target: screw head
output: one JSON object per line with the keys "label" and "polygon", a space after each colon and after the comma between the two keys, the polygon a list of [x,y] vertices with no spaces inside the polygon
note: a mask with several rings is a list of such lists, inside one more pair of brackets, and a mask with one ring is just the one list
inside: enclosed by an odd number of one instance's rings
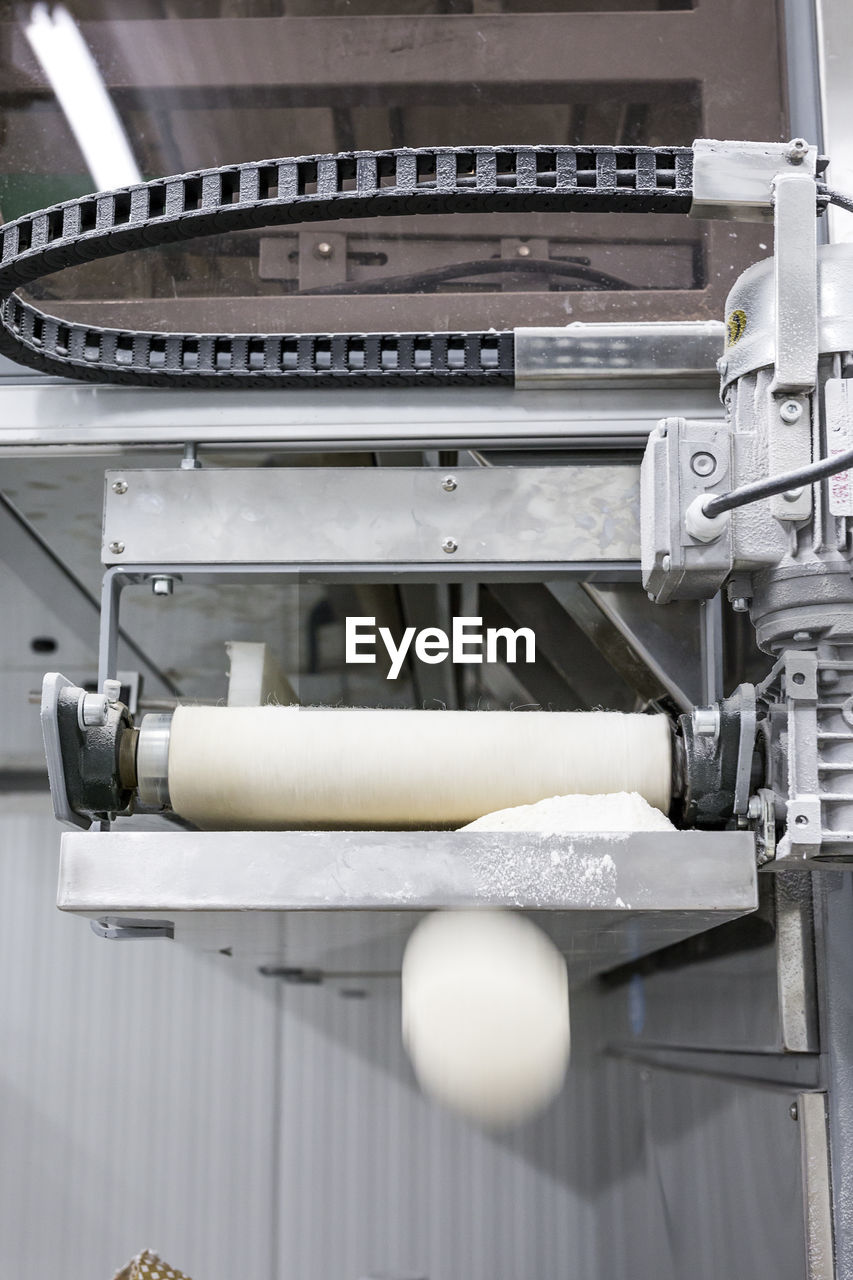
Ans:
{"label": "screw head", "polygon": [[447,537],[442,542],[442,548],[445,553],[452,554],[456,552],[458,548],[458,543],[453,537]]}
{"label": "screw head", "polygon": [[458,483],[454,476],[448,475],[442,480],[442,489],[448,492],[455,491],[458,486]]}
{"label": "screw head", "polygon": [[520,244],[517,248],[516,252],[518,257],[529,257],[531,253],[531,249],[529,245],[525,244]]}
{"label": "screw head", "polygon": [[747,599],[743,597],[735,597],[731,602],[733,611],[741,613],[748,612],[749,605]]}
{"label": "screw head", "polygon": [[783,422],[790,424],[797,422],[802,417],[803,411],[803,406],[799,401],[791,399],[782,403],[779,409],[779,415]]}
{"label": "screw head", "polygon": [[714,471],[716,464],[713,455],[707,452],[702,451],[694,454],[691,459],[691,468],[694,474],[701,476],[708,476]]}
{"label": "screw head", "polygon": [[332,243],[325,241],[321,241],[316,244],[314,252],[318,258],[328,259],[334,256],[334,249]]}
{"label": "screw head", "polygon": [[125,544],[121,541],[114,541],[109,544],[109,551],[113,554],[118,555],[123,553],[125,549]]}
{"label": "screw head", "polygon": [[118,479],[112,483],[112,491],[118,495],[122,495],[126,493],[128,488],[127,482],[122,479]]}
{"label": "screw head", "polygon": [[786,152],[786,158],[789,163],[793,165],[797,165],[803,163],[808,154],[808,142],[802,138],[794,138],[791,141]]}

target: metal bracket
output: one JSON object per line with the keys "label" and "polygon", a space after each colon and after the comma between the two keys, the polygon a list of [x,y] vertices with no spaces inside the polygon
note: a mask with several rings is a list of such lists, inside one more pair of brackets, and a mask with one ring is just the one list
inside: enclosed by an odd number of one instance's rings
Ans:
{"label": "metal bracket", "polygon": [[[770,476],[809,464],[812,457],[811,395],[816,387],[818,367],[818,312],[816,191],[814,177],[805,171],[779,173],[773,180],[775,238],[774,245],[775,340],[774,376],[769,389],[768,456]],[[775,518],[788,523],[809,520],[812,512],[812,487],[807,485],[771,499],[770,509]]]}
{"label": "metal bracket", "polygon": [[131,941],[159,938],[174,939],[174,925],[171,921],[155,920],[138,920],[121,917],[107,917],[90,921],[91,929],[97,936],[108,940]]}
{"label": "metal bracket", "polygon": [[773,183],[777,175],[791,172],[815,178],[818,154],[817,148],[798,138],[786,143],[762,143],[697,139],[693,145],[693,197],[689,215],[694,217],[765,222],[773,221]]}
{"label": "metal bracket", "polygon": [[747,815],[751,786],[752,762],[755,749],[757,719],[755,687],[749,684],[742,684],[738,690],[740,697],[740,729],[734,793],[733,812],[737,815]]}
{"label": "metal bracket", "polygon": [[40,720],[46,756],[50,789],[55,816],[59,820],[87,830],[91,824],[90,819],[74,811],[69,800],[66,784],[58,718],[59,692],[66,688],[75,688],[74,683],[59,673],[47,673],[43,681]]}
{"label": "metal bracket", "polygon": [[787,650],[781,664],[784,675],[784,689],[788,710],[788,791],[786,831],[778,846],[776,862],[812,858],[819,854],[822,841],[822,828],[817,749],[817,683],[818,657],[815,652]]}

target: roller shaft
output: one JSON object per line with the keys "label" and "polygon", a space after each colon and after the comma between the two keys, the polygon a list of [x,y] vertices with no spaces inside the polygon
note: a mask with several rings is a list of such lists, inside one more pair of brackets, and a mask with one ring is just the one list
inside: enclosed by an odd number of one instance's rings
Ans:
{"label": "roller shaft", "polygon": [[671,742],[667,717],[609,713],[423,711],[269,706],[257,708],[179,707],[172,718],[168,757],[168,788],[172,809],[203,829],[388,828],[459,826],[492,810],[530,803],[558,794],[635,791],[666,813],[671,797]]}

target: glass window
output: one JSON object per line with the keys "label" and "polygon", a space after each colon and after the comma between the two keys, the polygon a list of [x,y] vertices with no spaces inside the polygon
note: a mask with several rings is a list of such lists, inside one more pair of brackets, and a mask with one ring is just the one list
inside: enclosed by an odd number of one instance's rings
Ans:
{"label": "glass window", "polygon": [[[786,136],[780,45],[774,0],[369,0],[69,0],[61,10],[79,34],[137,171],[142,178],[267,157],[402,146],[526,144],[689,145],[698,136],[778,139]],[[771,250],[763,229],[670,216],[501,214],[357,220],[246,232],[132,254],[57,274],[33,285],[30,295],[55,314],[100,323],[173,330],[316,331],[467,329],[605,319],[679,319],[719,317],[729,284],[744,267]],[[31,26],[45,6],[0,5],[0,61],[4,87],[0,112],[0,213],[5,220],[94,188],[96,165],[110,169],[105,116],[74,120],[84,84],[41,54]]]}

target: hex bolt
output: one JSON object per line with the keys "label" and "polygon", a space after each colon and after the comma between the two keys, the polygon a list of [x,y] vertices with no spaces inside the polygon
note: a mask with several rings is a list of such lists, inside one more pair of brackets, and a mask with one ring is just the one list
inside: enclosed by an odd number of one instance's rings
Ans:
{"label": "hex bolt", "polygon": [[107,722],[109,711],[109,702],[105,693],[82,693],[79,698],[77,707],[78,725],[82,728],[103,726]]}
{"label": "hex bolt", "polygon": [[704,707],[694,707],[692,714],[693,731],[696,736],[716,738],[719,734],[720,728],[720,715],[719,708],[715,705]]}
{"label": "hex bolt", "polygon": [[109,550],[112,554],[119,555],[123,553],[125,549],[125,545],[124,542],[116,540],[109,544]]}
{"label": "hex bolt", "polygon": [[455,477],[451,475],[447,475],[442,482],[442,489],[448,492],[454,492],[457,488],[457,481]]}
{"label": "hex bolt", "polygon": [[790,1103],[789,1110],[789,1114],[790,1118],[794,1121],[798,1121],[799,1118],[797,1101]]}
{"label": "hex bolt", "polygon": [[748,806],[747,815],[750,820],[755,821],[759,820],[762,815],[763,807],[761,798],[757,795],[753,795],[748,802]]}
{"label": "hex bolt", "polygon": [[712,454],[702,451],[694,454],[691,459],[691,468],[694,474],[705,477],[711,474],[717,465]]}
{"label": "hex bolt", "polygon": [[159,596],[172,596],[174,587],[174,582],[173,577],[166,575],[152,577],[152,590],[154,595]]}
{"label": "hex bolt", "polygon": [[525,244],[520,244],[517,248],[516,252],[518,257],[529,257],[531,253],[531,249],[529,245]]}
{"label": "hex bolt", "polygon": [[789,399],[781,404],[779,410],[779,415],[783,422],[787,424],[793,424],[800,420],[803,413],[803,406],[798,400]]}
{"label": "hex bolt", "polygon": [[447,537],[442,542],[442,548],[445,553],[452,554],[456,552],[458,548],[458,543],[453,537]]}
{"label": "hex bolt", "polygon": [[787,162],[793,165],[798,165],[803,163],[807,156],[809,148],[806,140],[802,138],[795,138],[790,141],[786,154]]}
{"label": "hex bolt", "polygon": [[115,494],[122,495],[126,493],[128,488],[127,482],[122,479],[115,480],[112,485],[112,490]]}
{"label": "hex bolt", "polygon": [[114,703],[119,700],[121,692],[121,681],[117,679],[108,679],[103,682],[103,693],[109,703]]}
{"label": "hex bolt", "polygon": [[325,241],[319,241],[315,247],[315,253],[318,258],[327,259],[333,257],[334,253],[333,245],[329,242]]}
{"label": "hex bolt", "polygon": [[671,568],[671,558],[670,554],[665,554],[662,558],[661,563],[661,567],[664,572],[669,572]]}
{"label": "hex bolt", "polygon": [[792,640],[795,642],[803,642],[811,640],[811,634],[809,631],[801,630],[793,633]]}
{"label": "hex bolt", "polygon": [[749,606],[748,600],[744,597],[736,597],[731,600],[731,605],[734,612],[743,613],[748,612]]}

